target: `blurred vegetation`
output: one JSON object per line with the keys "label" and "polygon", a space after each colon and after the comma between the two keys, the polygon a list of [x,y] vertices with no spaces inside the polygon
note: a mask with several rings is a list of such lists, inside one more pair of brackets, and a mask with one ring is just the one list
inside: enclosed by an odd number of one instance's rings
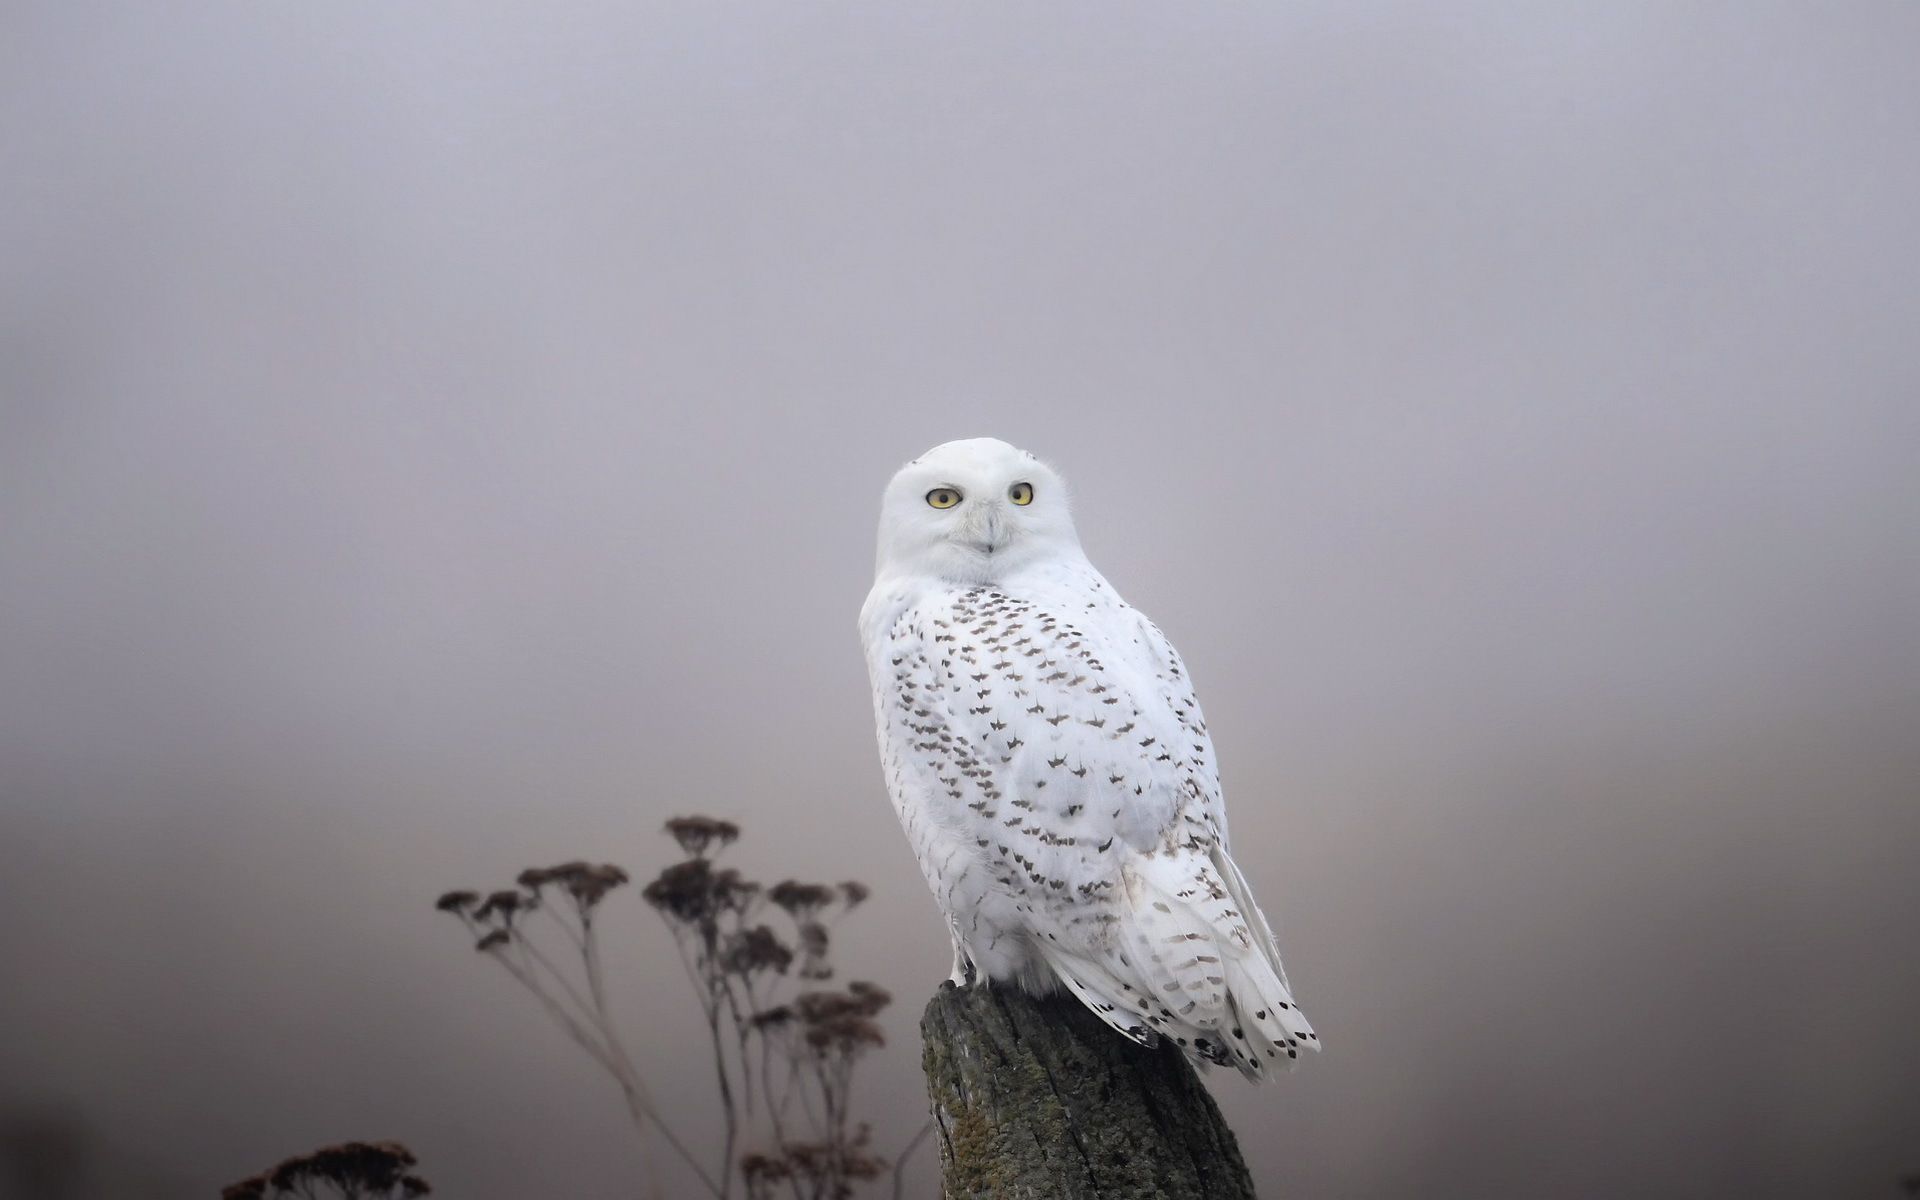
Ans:
{"label": "blurred vegetation", "polygon": [[432,1193],[430,1184],[411,1170],[418,1160],[403,1144],[390,1142],[351,1142],[325,1147],[308,1154],[287,1159],[275,1167],[223,1188],[221,1200],[280,1200],[284,1198],[315,1200],[336,1196],[340,1200],[409,1200]]}
{"label": "blurred vegetation", "polygon": [[703,1153],[674,1131],[613,1015],[596,918],[605,902],[630,884],[630,875],[619,865],[578,861],[523,870],[512,887],[485,893],[457,889],[439,897],[436,907],[460,920],[480,953],[498,965],[616,1084],[643,1142],[658,1138],[716,1198],[838,1200],[887,1175],[887,1163],[870,1149],[870,1126],[854,1116],[853,1085],[857,1066],[886,1040],[876,1018],[892,999],[881,987],[858,980],[833,989],[832,929],[869,895],[860,882],[761,884],[718,861],[741,834],[737,824],[690,815],[668,821],[664,830],[684,855],[638,892],[668,926],[697,1002],[710,1043],[722,1145]]}

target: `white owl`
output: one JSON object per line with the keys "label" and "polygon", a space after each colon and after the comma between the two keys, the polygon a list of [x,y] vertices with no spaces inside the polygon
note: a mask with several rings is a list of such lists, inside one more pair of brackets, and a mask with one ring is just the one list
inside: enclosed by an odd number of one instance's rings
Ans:
{"label": "white owl", "polygon": [[1062,984],[1112,1027],[1143,1045],[1170,1037],[1194,1059],[1233,1065],[1256,1080],[1318,1041],[1292,999],[1272,932],[1232,859],[1214,752],[1183,663],[1160,629],[1121,598],[1084,556],[1059,476],[1031,455],[992,438],[943,443],[898,471],[883,494],[875,583],[860,614],[884,771],[896,811],[953,934],[955,983],[1004,979],[1039,994]]}

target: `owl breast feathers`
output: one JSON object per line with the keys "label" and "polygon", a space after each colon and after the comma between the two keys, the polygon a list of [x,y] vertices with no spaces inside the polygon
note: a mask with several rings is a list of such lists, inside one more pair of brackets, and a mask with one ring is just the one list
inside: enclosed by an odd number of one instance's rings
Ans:
{"label": "owl breast feathers", "polygon": [[1318,1042],[1291,995],[1272,933],[1231,858],[1213,748],[1184,666],[1159,629],[1120,598],[1081,553],[1057,476],[1032,457],[996,441],[982,440],[940,446],[896,475],[883,505],[879,571],[861,618],[885,775],[898,816],[953,935],[956,982],[1007,980],[1039,993],[1064,986],[1117,1031],[1144,1044],[1168,1037],[1197,1060],[1233,1065],[1256,1080]]}

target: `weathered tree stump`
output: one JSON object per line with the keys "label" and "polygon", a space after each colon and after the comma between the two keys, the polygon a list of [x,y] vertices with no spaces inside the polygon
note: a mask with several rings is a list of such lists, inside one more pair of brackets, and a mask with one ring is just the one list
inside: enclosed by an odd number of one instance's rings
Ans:
{"label": "weathered tree stump", "polygon": [[945,1200],[1250,1200],[1255,1192],[1234,1138],[1193,1069],[1173,1045],[1148,1050],[1125,1040],[1065,993],[1037,1000],[1011,987],[959,987],[944,982],[923,1014],[924,1064],[940,1145]]}

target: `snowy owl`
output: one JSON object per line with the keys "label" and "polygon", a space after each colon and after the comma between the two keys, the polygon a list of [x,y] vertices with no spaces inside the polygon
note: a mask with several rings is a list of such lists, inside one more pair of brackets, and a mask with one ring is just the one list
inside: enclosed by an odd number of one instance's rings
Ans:
{"label": "snowy owl", "polygon": [[1038,994],[1063,985],[1111,1027],[1143,1045],[1169,1037],[1196,1061],[1231,1064],[1256,1081],[1318,1041],[1290,994],[1273,934],[1228,852],[1228,833],[1213,747],[1181,659],[1158,627],[1120,598],[1080,547],[1060,477],[1033,456],[992,438],[941,444],[899,470],[882,496],[875,583],[860,614],[884,771],[895,809],[953,936],[955,984],[1007,980]]}

